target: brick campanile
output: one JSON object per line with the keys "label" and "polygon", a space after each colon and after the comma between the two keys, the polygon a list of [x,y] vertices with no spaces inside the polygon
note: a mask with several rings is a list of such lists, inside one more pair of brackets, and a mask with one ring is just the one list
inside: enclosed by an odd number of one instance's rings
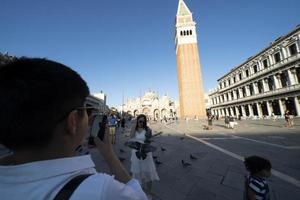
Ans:
{"label": "brick campanile", "polygon": [[203,85],[202,80],[200,63],[197,43],[196,24],[193,20],[192,14],[189,9],[186,5],[183,0],[179,0],[178,8],[176,18],[176,24],[175,41],[176,49],[177,67],[178,79],[179,93],[180,113],[180,117],[183,118],[187,117],[192,118],[196,116],[200,118],[206,118],[206,113],[204,99]]}

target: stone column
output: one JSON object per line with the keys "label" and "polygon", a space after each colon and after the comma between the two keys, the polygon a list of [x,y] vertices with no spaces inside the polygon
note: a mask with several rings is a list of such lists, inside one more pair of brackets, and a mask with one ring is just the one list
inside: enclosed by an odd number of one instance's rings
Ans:
{"label": "stone column", "polygon": [[294,100],[296,111],[296,115],[299,116],[300,116],[300,106],[299,101],[297,95],[295,98],[294,96]]}
{"label": "stone column", "polygon": [[270,90],[269,87],[268,83],[268,79],[267,78],[262,80],[264,93],[269,91]]}
{"label": "stone column", "polygon": [[253,116],[253,109],[251,104],[248,104],[249,114],[249,116]]}
{"label": "stone column", "polygon": [[224,98],[224,102],[227,102],[228,101],[227,96],[224,92],[223,96]]}
{"label": "stone column", "polygon": [[260,103],[256,103],[258,114],[258,115],[261,119],[263,116],[261,105]]}
{"label": "stone column", "polygon": [[234,90],[233,93],[233,97],[235,101],[237,98],[237,90]]}
{"label": "stone column", "polygon": [[231,93],[230,92],[226,93],[228,94],[228,101],[231,101],[232,99]]}
{"label": "stone column", "polygon": [[249,85],[246,85],[245,87],[246,91],[246,95],[247,97],[250,96],[250,90]]}
{"label": "stone column", "polygon": [[239,110],[237,106],[235,106],[235,110],[237,118],[240,114],[239,111]]}
{"label": "stone column", "polygon": [[254,93],[255,95],[259,93],[258,90],[258,83],[256,82],[253,83],[253,87]]}
{"label": "stone column", "polygon": [[269,67],[274,64],[272,55],[268,55],[269,65]]}
{"label": "stone column", "polygon": [[231,115],[232,116],[234,116],[234,113],[232,107],[229,107]]}
{"label": "stone column", "polygon": [[229,115],[228,108],[225,108],[225,115],[228,116]]}
{"label": "stone column", "polygon": [[240,98],[243,98],[243,95],[242,88],[239,88],[238,90]]}
{"label": "stone column", "polygon": [[292,72],[293,69],[289,69],[287,70],[288,76],[288,77],[290,85],[295,85],[296,84],[295,77],[296,79],[295,74],[295,73]]}
{"label": "stone column", "polygon": [[279,104],[280,112],[281,116],[283,116],[285,111],[284,110],[283,103],[281,99],[278,100]]}
{"label": "stone column", "polygon": [[267,110],[268,112],[268,116],[271,116],[273,111],[272,107],[269,102],[270,101],[266,101]]}
{"label": "stone column", "polygon": [[245,105],[241,105],[242,115],[243,116],[245,117],[246,116]]}
{"label": "stone column", "polygon": [[261,60],[259,60],[258,59],[257,64],[259,71],[264,69],[263,65]]}
{"label": "stone column", "polygon": [[[299,84],[300,83],[300,79],[299,81],[298,78],[296,74],[296,68],[292,68],[291,71],[292,75],[293,73],[295,84]],[[299,65],[299,67],[300,67],[300,66]]]}
{"label": "stone column", "polygon": [[282,47],[282,52],[281,50],[282,55],[282,59],[286,59],[288,56],[286,47]]}
{"label": "stone column", "polygon": [[281,85],[279,81],[281,81],[277,78],[279,77],[280,79],[280,75],[278,74],[274,75],[273,74],[274,79],[275,89],[277,89],[281,88]]}

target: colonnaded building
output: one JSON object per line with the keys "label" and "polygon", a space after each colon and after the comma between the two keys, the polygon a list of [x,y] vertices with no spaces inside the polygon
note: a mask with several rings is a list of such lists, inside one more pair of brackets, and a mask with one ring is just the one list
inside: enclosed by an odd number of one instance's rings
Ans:
{"label": "colonnaded building", "polygon": [[133,99],[130,99],[126,101],[120,110],[122,110],[127,113],[133,115],[134,117],[138,115],[139,114],[144,114],[151,119],[157,119],[155,120],[163,119],[164,117],[168,118],[179,117],[179,106],[177,102],[173,101],[166,95],[160,97],[153,91],[149,91],[144,94],[144,96]]}
{"label": "colonnaded building", "polygon": [[282,116],[287,109],[294,115],[300,116],[300,107],[299,103],[300,91],[300,26],[298,25],[295,29],[286,35],[278,38],[274,41],[266,48],[257,54],[251,57],[246,61],[233,69],[218,80],[218,89],[209,94],[212,114],[222,116],[227,115],[249,117],[260,117],[275,115]]}

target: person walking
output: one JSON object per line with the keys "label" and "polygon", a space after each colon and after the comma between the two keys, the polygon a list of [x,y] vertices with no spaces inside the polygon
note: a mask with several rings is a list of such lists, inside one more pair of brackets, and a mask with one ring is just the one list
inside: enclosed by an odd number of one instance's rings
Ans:
{"label": "person walking", "polygon": [[109,126],[110,131],[109,133],[111,142],[113,143],[111,144],[115,144],[116,140],[116,132],[117,120],[114,114],[111,114],[109,118],[108,124]]}

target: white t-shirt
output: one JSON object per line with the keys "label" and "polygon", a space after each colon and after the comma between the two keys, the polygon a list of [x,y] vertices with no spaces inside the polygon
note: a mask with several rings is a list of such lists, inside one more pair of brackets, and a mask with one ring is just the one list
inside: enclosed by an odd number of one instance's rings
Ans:
{"label": "white t-shirt", "polygon": [[19,165],[3,166],[0,165],[0,199],[3,200],[52,200],[65,184],[73,178],[81,174],[93,174],[84,180],[74,192],[70,199],[73,200],[85,199],[94,200],[120,200],[122,199],[127,200],[131,199],[138,200],[146,200],[147,198],[137,180],[131,179],[128,183],[124,184],[114,179],[114,177],[106,174],[96,172],[94,164],[89,154],[84,156],[81,156],[57,159],[28,163]]}

